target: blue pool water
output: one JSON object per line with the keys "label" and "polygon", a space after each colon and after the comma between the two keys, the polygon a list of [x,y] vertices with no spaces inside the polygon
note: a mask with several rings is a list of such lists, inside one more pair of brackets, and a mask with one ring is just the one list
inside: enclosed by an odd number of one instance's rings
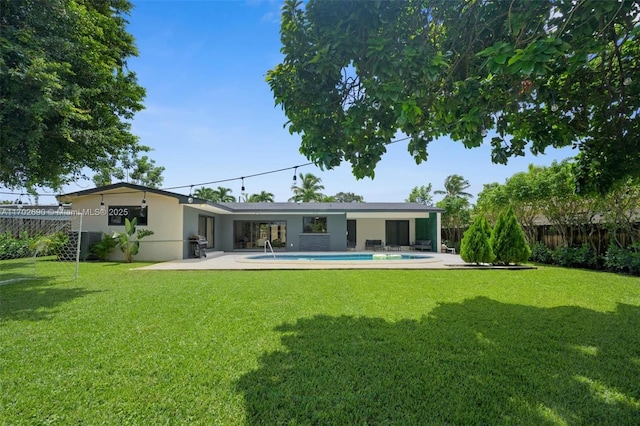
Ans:
{"label": "blue pool water", "polygon": [[333,254],[275,254],[275,259],[273,254],[251,256],[246,259],[258,260],[279,260],[294,261],[298,260],[303,261],[353,261],[408,260],[423,260],[431,258],[433,256],[423,255],[401,254],[382,252],[384,253]]}

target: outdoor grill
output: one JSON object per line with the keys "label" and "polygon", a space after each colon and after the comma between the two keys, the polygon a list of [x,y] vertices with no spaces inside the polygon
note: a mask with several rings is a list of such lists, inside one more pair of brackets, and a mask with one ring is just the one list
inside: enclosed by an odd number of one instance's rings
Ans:
{"label": "outdoor grill", "polygon": [[206,257],[206,249],[208,244],[208,240],[204,236],[200,235],[194,235],[189,238],[190,247],[190,251],[191,257],[198,258]]}

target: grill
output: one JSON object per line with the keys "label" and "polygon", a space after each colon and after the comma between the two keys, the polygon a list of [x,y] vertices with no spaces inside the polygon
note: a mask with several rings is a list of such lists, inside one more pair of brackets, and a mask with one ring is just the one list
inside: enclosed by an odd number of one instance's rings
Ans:
{"label": "grill", "polygon": [[199,258],[206,257],[206,249],[208,244],[208,240],[204,236],[200,235],[194,235],[189,238],[190,248],[190,257]]}

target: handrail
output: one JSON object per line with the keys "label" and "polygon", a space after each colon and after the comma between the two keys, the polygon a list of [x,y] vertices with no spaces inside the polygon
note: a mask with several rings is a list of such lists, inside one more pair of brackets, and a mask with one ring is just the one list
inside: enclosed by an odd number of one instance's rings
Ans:
{"label": "handrail", "polygon": [[267,251],[267,246],[269,246],[269,248],[275,260],[276,258],[276,257],[271,244],[269,240],[265,240],[264,251],[266,255]]}

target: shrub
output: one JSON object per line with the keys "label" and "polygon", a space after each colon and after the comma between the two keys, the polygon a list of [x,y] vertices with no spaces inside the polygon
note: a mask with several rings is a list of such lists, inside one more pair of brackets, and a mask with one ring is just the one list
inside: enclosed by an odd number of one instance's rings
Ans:
{"label": "shrub", "polygon": [[495,257],[496,263],[503,264],[518,263],[526,261],[531,255],[531,251],[526,241],[525,235],[515,216],[510,206],[505,215],[501,214],[498,218],[491,237],[491,244]]}
{"label": "shrub", "polygon": [[103,232],[101,241],[99,241],[91,245],[90,249],[90,253],[98,258],[98,260],[103,261],[107,260],[110,254],[118,245],[118,241],[114,238],[104,233]]}
{"label": "shrub", "polygon": [[552,254],[553,262],[559,266],[570,267],[595,268],[597,265],[597,255],[589,244],[584,244],[580,247],[557,247]]}
{"label": "shrub", "polygon": [[535,262],[549,264],[553,263],[553,252],[548,246],[541,242],[536,242],[532,247],[532,251],[531,260]]}
{"label": "shrub", "polygon": [[478,216],[474,221],[471,227],[465,232],[461,242],[460,251],[461,258],[466,262],[479,264],[492,262],[495,258],[490,242],[490,237],[491,231],[486,219],[482,216]]}
{"label": "shrub", "polygon": [[38,237],[29,237],[26,232],[21,233],[18,238],[13,237],[10,232],[0,234],[0,259],[4,260],[9,259],[15,259],[28,257],[32,256],[34,252],[33,247],[37,243]]}
{"label": "shrub", "polygon": [[628,248],[622,248],[613,242],[612,242],[609,247],[605,256],[605,267],[610,270],[617,272],[624,272],[636,275],[640,275],[640,243],[637,242],[633,244]]}
{"label": "shrub", "polygon": [[146,236],[153,235],[153,231],[146,229],[136,231],[137,219],[135,216],[131,221],[127,218],[125,218],[125,232],[114,233],[112,237],[116,242],[117,247],[119,247],[124,254],[126,263],[130,263],[133,261],[133,257],[138,254],[140,244],[139,240]]}

